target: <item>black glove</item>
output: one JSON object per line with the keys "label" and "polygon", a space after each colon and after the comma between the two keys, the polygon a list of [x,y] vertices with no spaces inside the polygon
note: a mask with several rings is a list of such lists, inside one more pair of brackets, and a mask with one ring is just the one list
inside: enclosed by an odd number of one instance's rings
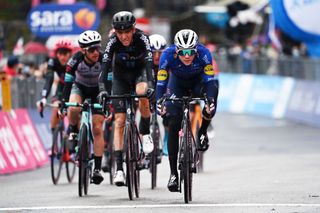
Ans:
{"label": "black glove", "polygon": [[98,100],[101,105],[102,103],[104,98],[108,97],[108,95],[109,95],[107,91],[101,91],[97,97]]}
{"label": "black glove", "polygon": [[215,108],[215,103],[213,97],[212,99],[208,99],[208,102],[205,106],[206,112],[210,115],[214,112]]}
{"label": "black glove", "polygon": [[150,100],[154,100],[155,98],[155,90],[152,88],[148,88],[146,94],[148,99]]}

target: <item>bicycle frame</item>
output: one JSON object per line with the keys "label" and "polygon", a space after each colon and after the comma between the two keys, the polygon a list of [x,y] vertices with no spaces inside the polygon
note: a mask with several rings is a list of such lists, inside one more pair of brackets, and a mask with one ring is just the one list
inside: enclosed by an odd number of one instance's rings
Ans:
{"label": "bicycle frame", "polygon": [[[68,107],[78,107],[82,108],[81,113],[80,130],[77,138],[78,144],[76,151],[79,158],[79,175],[78,190],[79,196],[83,196],[82,190],[84,190],[84,194],[87,195],[89,182],[89,178],[91,179],[92,172],[93,168],[93,144],[92,121],[92,109],[102,109],[102,106],[99,104],[91,104],[91,99],[86,99],[83,104],[76,103],[70,102],[64,103]],[[85,142],[87,144],[82,144]]]}
{"label": "bicycle frame", "polygon": [[106,98],[109,99],[124,99],[126,108],[126,116],[124,134],[124,150],[126,162],[127,172],[126,176],[127,180],[127,183],[129,199],[132,200],[133,198],[133,189],[134,187],[136,197],[139,198],[140,182],[140,172],[137,167],[137,164],[144,156],[143,152],[140,152],[142,145],[135,119],[134,98],[145,98],[145,95],[139,95],[128,94],[124,95],[113,95]]}
{"label": "bicycle frame", "polygon": [[180,173],[179,191],[181,192],[181,182],[185,183],[184,184],[184,198],[185,204],[192,200],[192,174],[196,172],[196,164],[199,163],[198,158],[199,160],[199,155],[197,150],[193,133],[191,128],[191,124],[189,112],[190,106],[190,102],[194,101],[198,101],[202,100],[208,103],[207,96],[206,98],[206,94],[204,98],[192,98],[188,96],[184,96],[180,98],[165,97],[162,103],[162,105],[165,101],[182,102],[183,116],[181,124],[181,128],[179,132],[179,143],[178,162]]}

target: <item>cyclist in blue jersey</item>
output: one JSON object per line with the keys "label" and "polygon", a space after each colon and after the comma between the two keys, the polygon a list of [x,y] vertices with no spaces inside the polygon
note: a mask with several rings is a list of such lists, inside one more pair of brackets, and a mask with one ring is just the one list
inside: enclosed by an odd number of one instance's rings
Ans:
{"label": "cyclist in blue jersey", "polygon": [[177,153],[179,148],[178,137],[178,133],[180,129],[182,118],[182,107],[181,103],[173,102],[166,102],[164,108],[161,107],[161,98],[165,95],[171,97],[179,97],[191,95],[198,97],[202,97],[205,93],[209,99],[209,103],[205,105],[202,112],[203,116],[202,123],[198,133],[197,144],[197,150],[204,151],[208,149],[209,143],[207,133],[207,129],[216,111],[216,107],[218,92],[217,86],[214,82],[214,70],[212,64],[212,57],[209,51],[205,46],[198,42],[198,37],[196,33],[188,28],[177,32],[174,38],[174,44],[167,48],[162,54],[160,61],[159,71],[157,77],[156,95],[158,106],[158,113],[164,116],[168,119],[169,133],[168,147],[170,168],[170,174],[169,181],[167,186],[170,192],[174,192],[178,191]]}
{"label": "cyclist in blue jersey", "polygon": [[[161,58],[162,53],[166,47],[167,45],[166,39],[161,35],[157,34],[153,34],[149,36],[150,44],[153,54],[153,71],[154,81],[155,79],[154,85],[156,85],[157,81],[157,74],[159,70],[160,56]],[[168,137],[168,123],[166,118],[163,118],[163,122],[165,133],[163,141],[164,142],[162,151],[164,155],[168,155],[167,143]]]}
{"label": "cyclist in blue jersey", "polygon": [[[98,103],[99,86],[98,81],[102,68],[101,38],[101,35],[96,31],[87,30],[79,35],[78,42],[81,50],[72,56],[67,65],[65,79],[65,85],[63,91],[63,102],[67,101],[72,102],[82,103],[86,98],[90,98],[92,103]],[[94,171],[92,177],[92,182],[95,184],[100,184],[104,179],[101,174],[101,162],[104,149],[103,127],[104,115],[101,110],[93,110],[92,123],[92,130],[94,138]],[[80,108],[76,107],[69,107],[68,117],[70,125],[70,129],[69,140],[75,142],[79,130],[78,126],[80,119]]]}

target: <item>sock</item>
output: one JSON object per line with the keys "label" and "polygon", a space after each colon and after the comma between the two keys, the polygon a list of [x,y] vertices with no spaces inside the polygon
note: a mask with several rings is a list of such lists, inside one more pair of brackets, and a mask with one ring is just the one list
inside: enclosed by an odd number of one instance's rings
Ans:
{"label": "sock", "polygon": [[102,156],[95,156],[94,154],[94,160],[95,166],[94,170],[99,170],[100,171],[101,170],[101,166]]}
{"label": "sock", "polygon": [[142,117],[141,118],[139,125],[139,130],[140,134],[144,135],[149,134],[150,134],[150,117],[146,118]]}
{"label": "sock", "polygon": [[119,170],[123,170],[123,162],[122,151],[120,150],[116,151],[114,151],[115,158],[117,166],[117,171]]}
{"label": "sock", "polygon": [[202,118],[202,122],[201,126],[199,130],[199,132],[206,133],[207,131],[208,126],[210,125],[211,119],[209,120],[205,120],[207,119]]}

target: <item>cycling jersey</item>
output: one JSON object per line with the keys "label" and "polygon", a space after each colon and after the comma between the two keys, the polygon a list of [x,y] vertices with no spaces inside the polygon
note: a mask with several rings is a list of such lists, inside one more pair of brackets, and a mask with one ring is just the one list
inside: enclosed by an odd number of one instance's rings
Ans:
{"label": "cycling jersey", "polygon": [[63,88],[64,84],[64,80],[66,68],[66,66],[61,65],[58,59],[56,58],[50,58],[48,62],[47,71],[47,73],[45,77],[45,84],[43,89],[41,93],[41,96],[46,98],[49,96],[52,86],[54,79],[54,73],[56,72],[59,78],[59,82],[57,87],[56,94],[57,98],[60,98]]}
{"label": "cycling jersey", "polygon": [[209,98],[214,98],[216,94],[215,95],[214,74],[214,69],[212,65],[212,57],[208,49],[204,47],[201,43],[196,46],[197,52],[193,61],[190,65],[184,65],[176,53],[176,47],[177,46],[173,45],[167,48],[162,54],[160,60],[159,70],[157,76],[157,87],[156,91],[157,95],[156,95],[158,100],[163,96],[166,91],[169,80],[169,75],[170,73],[170,78],[174,78],[177,83],[173,83],[170,93],[174,93],[175,88],[179,87],[185,90],[189,88],[191,89],[196,87],[198,85],[205,88],[204,89]]}
{"label": "cycling jersey", "polygon": [[91,96],[90,94],[93,93],[92,96],[97,96],[98,94],[98,84],[99,76],[101,72],[102,64],[102,52],[100,54],[98,62],[93,64],[89,64],[85,61],[84,57],[85,57],[83,53],[79,51],[71,57],[67,64],[66,70],[65,81],[65,87],[63,92],[63,96],[64,100],[68,100],[69,98],[73,82],[83,93],[88,94],[85,96]]}
{"label": "cycling jersey", "polygon": [[[148,38],[141,30],[137,29],[133,36],[133,40],[131,44],[127,47],[122,45],[122,44],[115,34],[110,37],[105,50],[102,61],[103,61],[103,69],[100,79],[109,93],[111,90],[111,80],[110,75],[112,69],[113,71],[113,78],[118,79],[131,80],[133,79],[124,79],[127,75],[131,75],[133,72],[140,73],[141,76],[146,76],[148,81],[152,81],[152,75],[151,77],[153,62],[152,53]],[[112,67],[112,63],[114,63],[114,67]]]}

